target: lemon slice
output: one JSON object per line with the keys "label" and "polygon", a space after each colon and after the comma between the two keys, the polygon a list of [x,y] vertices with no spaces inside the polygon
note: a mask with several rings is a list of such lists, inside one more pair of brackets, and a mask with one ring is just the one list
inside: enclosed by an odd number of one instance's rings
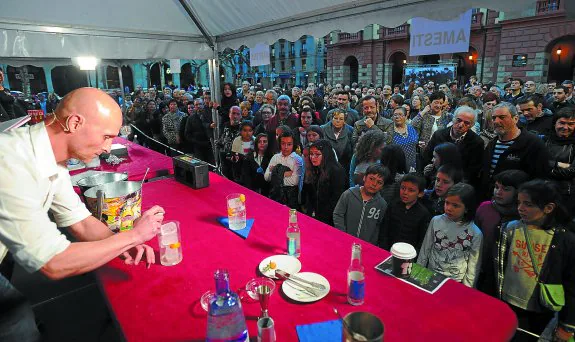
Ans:
{"label": "lemon slice", "polygon": [[168,246],[172,249],[176,249],[180,247],[181,245],[181,243],[179,242],[171,244]]}
{"label": "lemon slice", "polygon": [[246,200],[246,198],[244,194],[240,194],[239,199],[241,200],[239,201],[245,202]]}

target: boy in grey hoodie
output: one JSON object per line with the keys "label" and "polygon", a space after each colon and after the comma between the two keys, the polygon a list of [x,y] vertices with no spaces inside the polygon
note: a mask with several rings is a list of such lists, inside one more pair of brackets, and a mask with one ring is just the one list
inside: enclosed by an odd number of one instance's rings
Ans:
{"label": "boy in grey hoodie", "polygon": [[363,186],[356,186],[345,191],[341,196],[335,208],[333,215],[334,225],[336,228],[377,246],[379,237],[379,228],[386,210],[387,203],[379,193],[383,186],[386,178],[390,176],[390,171],[382,165],[376,164],[368,167],[365,173]]}

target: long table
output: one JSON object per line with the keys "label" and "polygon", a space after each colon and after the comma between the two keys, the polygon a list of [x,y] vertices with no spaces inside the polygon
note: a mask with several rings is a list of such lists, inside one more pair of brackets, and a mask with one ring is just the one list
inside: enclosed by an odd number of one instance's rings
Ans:
{"label": "long table", "polygon": [[[127,146],[128,152],[128,156],[124,157],[126,160],[117,165],[111,165],[102,160],[99,167],[93,168],[91,170],[111,172],[128,173],[128,180],[133,181],[141,181],[145,174],[147,167],[151,168],[145,179],[150,179],[160,176],[174,174],[172,158],[122,138],[117,137],[113,139],[113,143],[120,144]],[[75,170],[70,172],[72,176],[86,171],[86,169]]]}
{"label": "long table", "polygon": [[[97,271],[98,278],[110,308],[128,341],[174,341],[205,340],[207,315],[198,302],[205,291],[215,288],[212,272],[219,268],[229,269],[232,289],[240,289],[252,278],[258,276],[258,263],[268,256],[286,253],[285,233],[287,226],[289,209],[215,174],[210,174],[210,187],[196,191],[170,179],[146,183],[143,190],[143,205],[145,210],[155,204],[161,205],[166,211],[165,220],[179,220],[182,231],[183,262],[171,267],[156,265],[147,270],[143,264],[136,267],[125,265],[117,258]],[[283,294],[279,282],[270,300],[269,313],[274,320],[278,341],[298,341],[295,326],[334,319],[333,306],[344,315],[353,311],[367,311],[378,316],[385,324],[385,341],[507,341],[512,337],[517,326],[516,317],[505,303],[451,280],[434,294],[429,294],[375,270],[374,266],[389,256],[388,252],[299,213],[298,220],[301,230],[302,252],[300,259],[303,271],[320,273],[329,280],[331,287],[329,295],[315,303],[301,304],[292,301]],[[248,217],[256,219],[251,233],[245,240],[218,224],[215,219],[226,214],[225,196],[234,192],[245,193]],[[361,242],[366,276],[366,301],[356,308],[346,303],[346,272],[350,262],[352,242]],[[250,336],[257,336],[256,318],[260,311],[258,303],[242,303]],[[157,239],[153,239],[149,244],[158,252]]]}

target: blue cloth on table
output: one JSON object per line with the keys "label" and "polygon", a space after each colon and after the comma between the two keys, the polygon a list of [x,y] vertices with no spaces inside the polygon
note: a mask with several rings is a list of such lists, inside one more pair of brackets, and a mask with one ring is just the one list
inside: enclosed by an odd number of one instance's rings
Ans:
{"label": "blue cloth on table", "polygon": [[318,341],[327,342],[338,342],[342,341],[342,324],[340,320],[336,319],[336,320],[325,321],[311,324],[301,325],[296,326],[296,329],[298,336],[300,342],[314,342]]}
{"label": "blue cloth on table", "polygon": [[245,239],[247,238],[252,228],[254,221],[254,219],[246,219],[246,226],[244,229],[238,230],[233,230],[229,228],[229,221],[228,217],[219,217],[218,216],[217,221],[226,228],[231,231]]}

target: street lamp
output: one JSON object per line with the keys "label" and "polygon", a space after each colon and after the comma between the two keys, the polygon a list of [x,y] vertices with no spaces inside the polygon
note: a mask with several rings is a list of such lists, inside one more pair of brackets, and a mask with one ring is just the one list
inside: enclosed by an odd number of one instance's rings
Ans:
{"label": "street lamp", "polygon": [[562,50],[560,46],[559,46],[556,51],[556,53],[558,57],[558,62],[560,62],[561,54],[562,54]]}

